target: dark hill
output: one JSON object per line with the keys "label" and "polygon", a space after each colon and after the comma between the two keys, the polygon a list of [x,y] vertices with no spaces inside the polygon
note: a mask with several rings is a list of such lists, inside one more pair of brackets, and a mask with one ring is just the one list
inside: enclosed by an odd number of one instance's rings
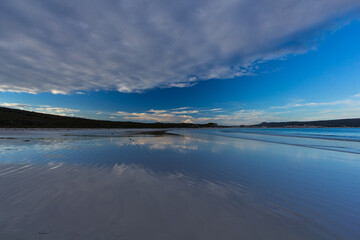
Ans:
{"label": "dark hill", "polygon": [[87,119],[83,118],[69,117],[47,114],[15,109],[0,107],[0,128],[192,128],[213,127],[218,126],[214,123],[202,124],[178,123],[150,123],[128,122],[107,121]]}
{"label": "dark hill", "polygon": [[330,120],[308,121],[302,121],[280,122],[264,122],[256,125],[246,126],[247,127],[254,127],[258,128],[260,127],[275,128],[296,127],[360,127],[360,118],[355,118],[353,119],[344,119]]}

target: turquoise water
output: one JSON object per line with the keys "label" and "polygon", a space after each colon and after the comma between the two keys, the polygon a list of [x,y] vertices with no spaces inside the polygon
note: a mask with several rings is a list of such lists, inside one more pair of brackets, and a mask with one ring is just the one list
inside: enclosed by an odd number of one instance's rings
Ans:
{"label": "turquoise water", "polygon": [[[295,134],[319,134],[319,130],[270,130],[260,130],[228,129],[201,129],[197,130],[169,130],[179,135],[163,135],[155,136],[148,134],[134,135],[134,130],[44,130],[40,131],[24,130],[0,130],[0,239],[301,239],[360,239],[360,165],[357,141],[333,140],[300,136]],[[330,131],[337,131],[342,136],[357,135],[348,129],[323,131],[328,135],[335,135]]]}
{"label": "turquoise water", "polygon": [[305,147],[336,151],[346,152],[360,154],[360,128],[277,128],[248,129],[242,128],[232,128],[230,129],[203,129],[191,131],[203,134],[218,135],[220,136],[245,139],[254,140],[265,142],[276,143]]}
{"label": "turquoise water", "polygon": [[240,132],[248,133],[263,134],[288,136],[301,137],[316,138],[333,140],[354,141],[360,141],[360,128],[268,128],[268,129],[265,128],[261,129],[231,129],[227,131],[225,130],[221,132],[235,132],[242,133]]}

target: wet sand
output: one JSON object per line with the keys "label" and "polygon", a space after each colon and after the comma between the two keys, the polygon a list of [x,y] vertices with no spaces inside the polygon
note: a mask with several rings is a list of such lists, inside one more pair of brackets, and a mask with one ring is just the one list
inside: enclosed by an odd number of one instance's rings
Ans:
{"label": "wet sand", "polygon": [[134,130],[0,130],[0,239],[7,239],[356,239],[360,237],[360,209],[360,163],[358,154],[282,144],[214,135],[189,130],[168,131],[171,134]]}

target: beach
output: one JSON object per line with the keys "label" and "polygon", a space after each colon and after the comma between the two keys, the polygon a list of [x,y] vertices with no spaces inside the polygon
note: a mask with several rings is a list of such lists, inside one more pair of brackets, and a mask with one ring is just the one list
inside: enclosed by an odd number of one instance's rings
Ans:
{"label": "beach", "polygon": [[115,129],[85,130],[47,129],[38,130],[26,129],[0,129],[0,235],[2,239],[356,239],[360,238],[360,154],[360,132],[356,129],[292,129],[288,130],[228,129],[185,129],[151,130]]}

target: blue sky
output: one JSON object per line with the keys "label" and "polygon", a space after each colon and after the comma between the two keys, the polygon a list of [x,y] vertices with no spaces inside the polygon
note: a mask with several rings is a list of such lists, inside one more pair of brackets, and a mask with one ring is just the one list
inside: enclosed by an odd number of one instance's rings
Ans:
{"label": "blue sky", "polygon": [[360,2],[351,0],[339,1],[324,0],[316,1],[293,1],[277,0],[270,4],[266,1],[219,1],[212,0],[190,1],[101,1],[34,1],[1,1],[0,7],[0,105],[10,107],[55,114],[101,119],[152,122],[192,122],[196,123],[215,122],[223,124],[249,124],[267,121],[309,120],[360,117]]}

